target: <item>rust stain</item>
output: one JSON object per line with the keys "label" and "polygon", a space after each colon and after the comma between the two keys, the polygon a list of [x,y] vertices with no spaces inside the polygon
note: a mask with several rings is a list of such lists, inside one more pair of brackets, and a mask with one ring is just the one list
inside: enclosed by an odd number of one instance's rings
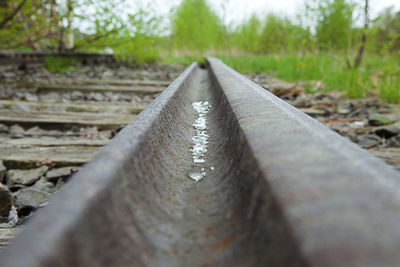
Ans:
{"label": "rust stain", "polygon": [[238,218],[241,213],[242,215],[242,211],[244,211],[249,198],[249,193],[247,192],[245,192],[239,204],[229,219],[229,222],[232,223]]}
{"label": "rust stain", "polygon": [[226,248],[227,247],[236,240],[236,236],[232,235],[233,236],[229,236],[221,240],[221,241],[214,245],[212,251],[215,253]]}
{"label": "rust stain", "polygon": [[205,233],[209,234],[213,232],[214,230],[215,232],[215,227],[213,226],[209,226],[204,229]]}

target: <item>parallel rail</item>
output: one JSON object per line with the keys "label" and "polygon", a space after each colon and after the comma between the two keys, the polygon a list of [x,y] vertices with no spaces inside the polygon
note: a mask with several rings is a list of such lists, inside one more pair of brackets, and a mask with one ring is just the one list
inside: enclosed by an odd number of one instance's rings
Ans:
{"label": "parallel rail", "polygon": [[[105,147],[52,200],[49,206],[43,209],[0,256],[0,266],[224,266],[400,266],[400,230],[398,224],[400,217],[400,174],[391,167],[263,89],[215,59],[210,58],[205,70],[193,64]],[[198,101],[208,101],[212,106],[207,116],[209,141],[204,163],[193,163],[191,151],[196,115],[191,104]],[[201,181],[195,182],[187,175],[195,168],[203,168],[207,174]]]}
{"label": "parallel rail", "polygon": [[72,58],[78,61],[83,64],[90,64],[113,63],[117,62],[113,55],[92,53],[59,53],[37,52],[8,52],[0,51],[0,66],[5,65],[13,65],[28,64],[45,64],[45,58],[48,57],[66,58],[70,59]]}

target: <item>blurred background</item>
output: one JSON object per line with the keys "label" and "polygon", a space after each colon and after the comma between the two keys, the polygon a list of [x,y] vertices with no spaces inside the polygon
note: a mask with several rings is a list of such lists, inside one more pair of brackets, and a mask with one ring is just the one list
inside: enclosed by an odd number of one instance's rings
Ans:
{"label": "blurred background", "polygon": [[[263,72],[291,82],[302,81],[321,81],[327,90],[341,90],[353,97],[364,97],[376,93],[384,100],[396,103],[400,98],[400,2],[396,0],[289,0],[282,1],[266,0],[184,0],[158,1],[144,0],[139,1],[117,0],[0,0],[0,50],[47,51],[72,52],[82,51],[90,52],[113,53],[118,59],[137,64],[148,64],[154,62],[181,63],[186,64],[210,55],[217,56],[236,69],[243,72]],[[310,91],[314,90],[312,86],[305,87]]]}

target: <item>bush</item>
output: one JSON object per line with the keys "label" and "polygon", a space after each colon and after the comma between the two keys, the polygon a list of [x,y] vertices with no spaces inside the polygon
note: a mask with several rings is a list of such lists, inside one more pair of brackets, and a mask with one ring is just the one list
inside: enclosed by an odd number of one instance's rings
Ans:
{"label": "bush", "polygon": [[223,24],[220,19],[205,0],[183,0],[179,6],[172,12],[172,39],[176,48],[180,49],[185,48],[191,50],[205,51],[211,48],[221,48],[223,45],[225,32]]}

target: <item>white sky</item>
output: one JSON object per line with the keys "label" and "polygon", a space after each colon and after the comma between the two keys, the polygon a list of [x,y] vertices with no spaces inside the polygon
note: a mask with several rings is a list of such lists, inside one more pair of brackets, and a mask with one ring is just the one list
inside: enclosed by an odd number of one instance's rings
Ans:
{"label": "white sky", "polygon": [[[225,14],[225,23],[232,23],[237,24],[255,13],[261,17],[269,12],[273,12],[280,15],[284,15],[292,18],[304,8],[304,0],[207,0],[220,15]],[[392,6],[394,6],[396,10],[400,10],[400,0],[370,0],[370,6],[371,18],[373,18],[381,11],[385,8]],[[167,14],[171,7],[177,6],[180,2],[180,0],[146,0],[152,2],[157,9],[159,11],[163,14]],[[365,0],[354,0],[359,3],[363,3]]]}

